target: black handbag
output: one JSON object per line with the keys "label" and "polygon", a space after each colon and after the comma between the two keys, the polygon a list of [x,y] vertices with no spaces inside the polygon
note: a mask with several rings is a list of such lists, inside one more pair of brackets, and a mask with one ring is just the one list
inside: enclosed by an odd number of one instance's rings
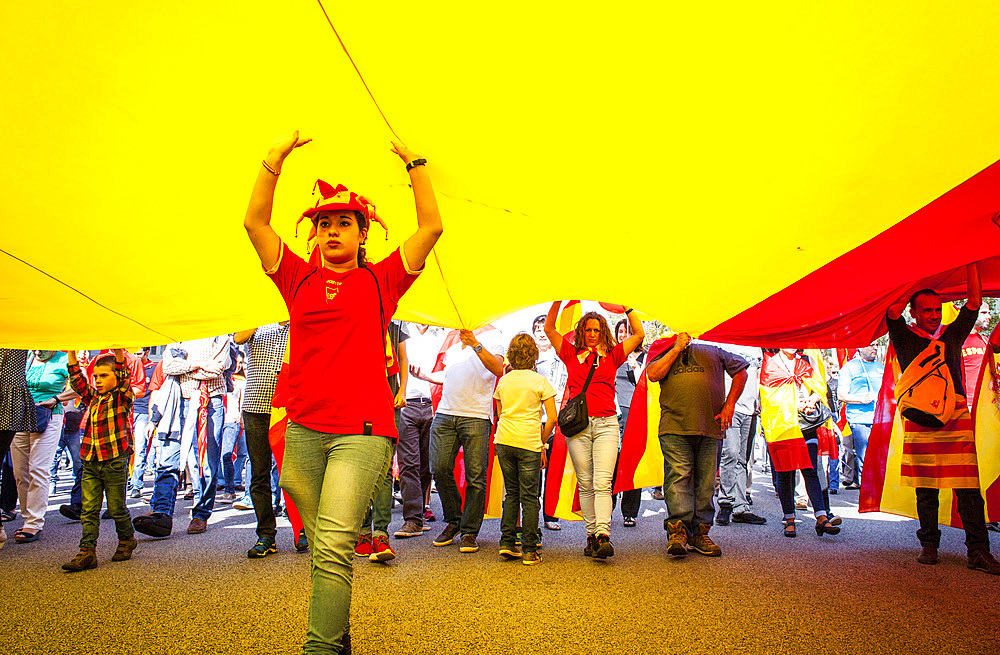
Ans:
{"label": "black handbag", "polygon": [[832,417],[832,413],[825,403],[821,401],[816,403],[814,409],[806,412],[798,411],[798,424],[801,430],[806,431],[818,428],[824,424]]}
{"label": "black handbag", "polygon": [[596,354],[584,386],[579,394],[568,400],[564,407],[559,411],[557,421],[560,429],[565,438],[572,437],[583,431],[589,424],[589,417],[585,394],[598,363]]}

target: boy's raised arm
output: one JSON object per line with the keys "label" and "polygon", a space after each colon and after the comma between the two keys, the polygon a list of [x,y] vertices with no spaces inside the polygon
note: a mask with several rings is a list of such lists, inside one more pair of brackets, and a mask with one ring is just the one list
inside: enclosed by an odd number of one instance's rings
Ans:
{"label": "boy's raised arm", "polygon": [[84,377],[78,362],[76,350],[67,350],[68,362],[68,369],[70,382],[72,389],[80,396],[82,405],[89,405],[92,395],[92,390]]}

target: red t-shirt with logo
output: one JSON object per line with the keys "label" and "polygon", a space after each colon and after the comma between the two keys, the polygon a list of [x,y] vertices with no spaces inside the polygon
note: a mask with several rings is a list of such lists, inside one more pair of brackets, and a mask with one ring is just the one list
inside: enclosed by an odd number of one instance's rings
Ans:
{"label": "red t-shirt with logo", "polygon": [[[268,274],[280,291],[290,314],[289,351],[289,399],[286,409],[290,420],[316,431],[335,434],[371,434],[397,439],[392,398],[387,378],[384,336],[399,300],[415,280],[418,272],[409,270],[399,249],[378,263],[341,273],[309,264],[282,243],[279,261]],[[382,313],[378,308],[381,293]]]}
{"label": "red t-shirt with logo", "polygon": [[964,342],[962,349],[964,383],[968,404],[971,407],[978,388],[980,371],[988,345],[987,341],[980,333],[973,331]]}
{"label": "red t-shirt with logo", "polygon": [[[590,417],[607,417],[616,415],[615,400],[615,378],[617,370],[626,360],[623,347],[619,342],[606,356],[601,358],[586,392],[587,408]],[[592,354],[583,363],[578,356],[580,352],[568,339],[564,338],[559,353],[559,357],[567,367],[568,379],[563,398],[568,399],[577,396],[582,389],[593,363]]]}

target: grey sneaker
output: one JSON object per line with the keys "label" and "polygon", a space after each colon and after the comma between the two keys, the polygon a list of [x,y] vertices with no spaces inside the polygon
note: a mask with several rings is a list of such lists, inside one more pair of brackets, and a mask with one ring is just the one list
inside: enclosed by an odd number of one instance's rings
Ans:
{"label": "grey sneaker", "polygon": [[476,535],[468,534],[463,534],[460,541],[460,552],[465,553],[473,553],[479,551],[479,546],[476,540]]}
{"label": "grey sneaker", "polygon": [[439,536],[433,540],[433,545],[437,547],[447,546],[453,543],[455,538],[459,533],[459,527],[448,524]]}
{"label": "grey sneaker", "polygon": [[413,521],[405,521],[401,528],[394,533],[394,538],[406,538],[410,537],[421,536],[424,532],[421,525]]}

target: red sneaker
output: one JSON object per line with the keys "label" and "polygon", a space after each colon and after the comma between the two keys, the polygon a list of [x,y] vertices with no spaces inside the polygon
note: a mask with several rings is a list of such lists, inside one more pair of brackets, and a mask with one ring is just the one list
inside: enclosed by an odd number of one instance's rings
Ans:
{"label": "red sneaker", "polygon": [[377,535],[371,542],[372,553],[369,557],[369,561],[384,562],[395,558],[396,554],[390,545],[386,536],[382,535]]}
{"label": "red sneaker", "polygon": [[358,535],[356,546],[354,550],[355,556],[360,557],[369,557],[373,552],[372,537],[371,533],[363,533]]}

